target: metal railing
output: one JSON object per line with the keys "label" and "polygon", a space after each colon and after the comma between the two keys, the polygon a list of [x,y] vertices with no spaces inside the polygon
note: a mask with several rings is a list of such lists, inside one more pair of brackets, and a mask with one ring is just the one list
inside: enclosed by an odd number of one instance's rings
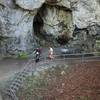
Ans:
{"label": "metal railing", "polygon": [[[84,53],[78,53],[68,54],[64,54],[56,55],[55,53],[54,58],[56,60],[67,60],[65,61],[70,60],[70,61],[73,60],[71,61],[76,60],[80,60],[80,63],[82,63],[90,61],[99,61],[100,59],[100,52],[92,52],[88,53],[82,52]],[[70,62],[70,64],[72,63],[74,62]],[[77,61],[76,63],[78,63]]]}

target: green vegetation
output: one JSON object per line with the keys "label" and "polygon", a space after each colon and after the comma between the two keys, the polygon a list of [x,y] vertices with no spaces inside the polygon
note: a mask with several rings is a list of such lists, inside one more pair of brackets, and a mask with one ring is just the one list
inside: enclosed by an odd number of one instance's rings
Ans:
{"label": "green vegetation", "polygon": [[96,40],[96,52],[98,53],[94,54],[100,56],[100,40]]}
{"label": "green vegetation", "polygon": [[91,100],[90,97],[86,96],[82,96],[82,97],[79,96],[78,98],[77,96],[75,100]]}
{"label": "green vegetation", "polygon": [[100,40],[96,40],[96,45],[97,49],[99,49],[100,51]]}
{"label": "green vegetation", "polygon": [[24,52],[20,52],[17,57],[20,59],[24,59],[28,58],[28,55]]}
{"label": "green vegetation", "polygon": [[10,38],[6,36],[0,36],[0,41],[2,41]]}

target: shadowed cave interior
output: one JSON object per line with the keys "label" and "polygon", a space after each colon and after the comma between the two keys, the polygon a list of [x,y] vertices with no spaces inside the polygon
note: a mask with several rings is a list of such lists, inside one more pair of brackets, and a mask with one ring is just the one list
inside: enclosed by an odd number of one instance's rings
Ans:
{"label": "shadowed cave interior", "polygon": [[[71,26],[72,20],[72,12],[68,9],[64,7],[57,6],[53,6],[45,4],[43,4],[41,8],[38,11],[33,20],[33,27],[34,35],[39,39],[47,41],[45,42],[49,42],[53,43],[53,41],[57,41],[55,42],[61,45],[66,45],[69,40],[69,36],[68,34],[70,29],[69,28],[70,24]],[[50,18],[54,16],[54,18],[51,22]],[[50,15],[49,13],[51,13],[51,17]],[[51,33],[49,32],[54,31]],[[55,31],[58,30],[57,32]],[[55,24],[56,23],[58,24]],[[58,35],[55,35],[56,34]]]}

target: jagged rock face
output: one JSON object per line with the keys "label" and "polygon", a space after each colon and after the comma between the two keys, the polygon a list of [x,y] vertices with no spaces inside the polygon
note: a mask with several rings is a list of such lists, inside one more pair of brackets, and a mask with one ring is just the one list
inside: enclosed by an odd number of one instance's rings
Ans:
{"label": "jagged rock face", "polygon": [[[40,9],[41,10],[37,13],[39,13],[38,16],[35,17],[37,17],[40,16],[40,18],[38,18],[35,23],[36,23],[35,25],[34,23],[34,28],[37,28],[35,27],[38,22],[41,20],[39,19],[41,18],[43,25],[40,27],[40,31],[39,33],[41,33],[40,36],[41,34],[50,36],[51,35],[55,37],[55,38],[61,35],[68,35],[66,36],[71,37],[72,35],[72,28],[73,30],[72,23],[72,12],[67,9],[62,8],[64,7],[60,8],[62,7],[58,7],[52,6],[54,7],[45,5]],[[38,25],[38,31],[39,29],[39,23]],[[36,33],[38,34],[38,32]]]}
{"label": "jagged rock face", "polygon": [[78,28],[86,28],[88,26],[96,24],[94,23],[100,24],[100,3],[96,0],[87,0],[89,1],[85,0],[79,0],[78,2],[77,0],[76,7],[74,7],[75,10],[73,12],[73,19],[75,26],[76,24]]}
{"label": "jagged rock face", "polygon": [[67,36],[71,35],[71,31],[72,21],[72,16],[70,11],[65,11],[62,9],[61,9],[54,7],[46,7],[46,9],[44,10],[46,14],[43,16],[43,20],[44,24],[43,29],[47,34],[51,34],[56,37],[58,37],[60,35],[65,33],[69,35]]}
{"label": "jagged rock face", "polygon": [[32,22],[35,14],[33,14],[37,12],[35,12],[25,11],[21,9],[17,8],[16,7],[16,6],[11,0],[9,5],[8,5],[3,2],[5,4],[2,4],[0,11],[0,19],[1,23],[0,24],[2,25],[0,25],[2,29],[0,31],[3,31],[0,34],[0,35],[5,37],[5,36],[8,38],[4,39],[4,42],[1,42],[1,49],[2,53],[7,54],[18,54],[19,51],[23,51],[28,52],[28,53],[32,51],[34,47],[34,40],[32,34],[33,26]]}
{"label": "jagged rock face", "polygon": [[20,7],[27,10],[35,10],[41,7],[41,5],[46,1],[44,0],[15,0],[16,4]]}
{"label": "jagged rock face", "polygon": [[46,0],[46,3],[50,5],[57,5],[68,8],[71,8],[70,0]]}
{"label": "jagged rock face", "polygon": [[6,40],[5,44],[7,48],[6,49],[7,52],[9,53],[13,53],[19,50],[22,51],[27,51],[27,49],[32,49],[32,44],[33,46],[32,40],[33,42],[32,29],[32,25],[31,21],[33,20],[33,16],[28,16],[28,15],[27,11],[26,13],[21,12],[23,11],[17,11],[16,13],[16,9],[14,12],[14,10],[10,12],[9,13],[8,17],[10,17],[10,21],[8,18],[6,25],[6,30],[5,28],[6,33],[6,37],[10,37]]}
{"label": "jagged rock face", "polygon": [[[64,34],[65,35],[65,39],[72,37],[74,34],[76,39],[77,36],[75,34],[76,26],[78,29],[84,29],[86,32],[86,38],[89,33],[90,37],[95,35],[99,33],[99,28],[96,26],[99,26],[100,22],[100,4],[99,0],[54,0],[0,0],[0,37],[4,37],[2,41],[1,39],[0,46],[1,46],[0,50],[4,52],[1,53],[10,54],[16,54],[20,51],[24,51],[28,53],[31,53],[33,50],[35,44],[36,30],[38,30],[39,28],[38,34],[41,35],[45,35],[49,40],[49,35],[51,35],[55,38],[52,39],[54,39],[58,38],[61,34]],[[80,41],[83,39],[78,39],[79,37],[78,36],[77,40]],[[72,43],[73,45],[73,42],[69,42],[68,41],[69,45]],[[83,34],[80,30],[79,34]],[[44,37],[43,41],[45,39]],[[88,38],[85,39],[89,40],[88,39]],[[39,19],[38,21],[36,20]],[[39,17],[38,15],[39,13]]]}
{"label": "jagged rock face", "polygon": [[8,35],[6,33],[6,29],[5,22],[4,18],[0,16],[0,37],[2,35],[3,36]]}

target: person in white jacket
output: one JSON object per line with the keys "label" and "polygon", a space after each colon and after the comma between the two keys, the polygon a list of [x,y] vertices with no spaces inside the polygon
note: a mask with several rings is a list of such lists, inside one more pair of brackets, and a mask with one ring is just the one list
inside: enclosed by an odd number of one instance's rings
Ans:
{"label": "person in white jacket", "polygon": [[53,48],[51,47],[49,47],[49,54],[48,55],[49,59],[53,59],[54,57],[53,52]]}

